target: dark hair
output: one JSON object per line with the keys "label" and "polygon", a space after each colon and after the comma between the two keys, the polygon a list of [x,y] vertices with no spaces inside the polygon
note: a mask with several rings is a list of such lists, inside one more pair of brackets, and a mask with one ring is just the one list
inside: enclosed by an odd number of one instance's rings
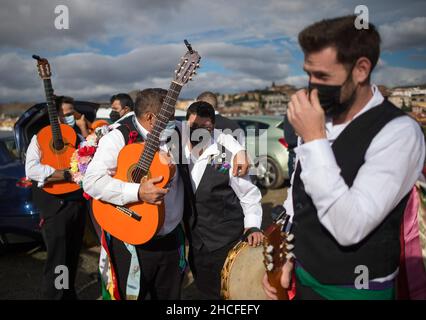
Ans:
{"label": "dark hair", "polygon": [[374,25],[369,22],[368,29],[357,29],[355,26],[356,15],[351,15],[330,19],[326,19],[315,23],[307,27],[299,33],[298,38],[300,45],[305,54],[314,53],[319,51],[327,47],[334,47],[337,52],[337,61],[347,66],[353,66],[357,60],[362,57],[368,58],[372,64],[371,73],[378,61],[380,53],[380,46],[381,38]]}
{"label": "dark hair", "polygon": [[167,90],[159,88],[149,88],[138,92],[135,101],[134,109],[136,117],[139,117],[148,112],[151,112],[155,114],[159,113],[164,100],[167,94]]}
{"label": "dark hair", "polygon": [[126,107],[127,106],[132,112],[134,109],[134,103],[132,99],[129,94],[123,93],[118,93],[120,94],[113,95],[110,100],[111,104],[116,100],[119,100],[122,108]]}
{"label": "dark hair", "polygon": [[213,93],[209,91],[205,91],[198,96],[196,100],[199,101],[203,101],[209,103],[215,110],[217,107],[218,102],[217,100],[217,96]]}
{"label": "dark hair", "polygon": [[62,104],[66,103],[70,104],[74,104],[74,99],[72,97],[66,96],[56,96],[55,98],[55,102],[56,108],[59,112],[59,110],[62,106]]}
{"label": "dark hair", "polygon": [[211,104],[208,103],[204,101],[197,101],[193,103],[188,107],[186,116],[186,120],[188,120],[191,114],[194,114],[200,117],[209,117],[213,124],[215,123],[215,111]]}

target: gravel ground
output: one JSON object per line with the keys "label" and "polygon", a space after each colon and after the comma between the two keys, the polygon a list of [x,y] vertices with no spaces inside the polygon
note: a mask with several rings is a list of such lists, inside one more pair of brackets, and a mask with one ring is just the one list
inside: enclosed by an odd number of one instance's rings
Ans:
{"label": "gravel ground", "polygon": [[[0,300],[33,299],[41,299],[40,287],[41,283],[41,276],[46,253],[42,247],[32,244],[10,247],[7,251],[0,254]],[[85,245],[80,256],[80,264],[76,282],[77,292],[79,299],[86,300],[101,299],[100,285],[97,271],[98,263],[99,247],[94,244],[90,234],[85,237]],[[274,206],[282,203],[287,194],[287,188],[282,189],[263,191],[262,205],[264,212],[262,227],[266,226],[270,224],[272,220],[270,214],[271,211]],[[189,271],[185,276],[182,293],[182,299],[198,299],[198,293],[192,280],[192,276]]]}

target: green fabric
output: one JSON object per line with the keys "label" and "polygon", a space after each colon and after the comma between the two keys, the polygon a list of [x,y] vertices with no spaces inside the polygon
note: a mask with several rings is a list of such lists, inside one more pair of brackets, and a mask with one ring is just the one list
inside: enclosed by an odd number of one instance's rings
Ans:
{"label": "green fabric", "polygon": [[300,283],[305,286],[309,287],[317,293],[326,299],[331,300],[391,300],[395,299],[395,288],[393,287],[383,290],[372,290],[358,289],[349,287],[345,287],[329,285],[324,285],[320,283],[311,275],[305,270],[299,267],[296,267],[296,275]]}
{"label": "green fabric", "polygon": [[112,300],[110,295],[108,291],[107,292],[106,287],[104,281],[102,281],[102,276],[101,278],[101,286],[102,296],[102,300]]}

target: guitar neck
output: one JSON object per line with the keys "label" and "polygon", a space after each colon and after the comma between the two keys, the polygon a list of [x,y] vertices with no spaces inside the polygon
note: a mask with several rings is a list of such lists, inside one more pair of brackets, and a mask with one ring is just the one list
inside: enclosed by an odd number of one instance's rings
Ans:
{"label": "guitar neck", "polygon": [[168,122],[172,115],[174,115],[176,102],[179,96],[182,87],[183,86],[173,81],[170,86],[159,113],[154,127],[151,133],[149,134],[145,143],[144,150],[138,162],[137,166],[140,170],[138,172],[138,176],[134,177],[135,181],[139,181],[148,174],[155,152],[158,150],[159,146],[160,140],[159,140],[161,132],[165,129]]}
{"label": "guitar neck", "polygon": [[47,79],[43,79],[43,82],[45,91],[47,106],[48,114],[52,132],[53,140],[55,142],[62,142],[62,137],[58,118],[58,114],[53,96],[54,91],[52,85],[51,80],[52,79],[48,78]]}

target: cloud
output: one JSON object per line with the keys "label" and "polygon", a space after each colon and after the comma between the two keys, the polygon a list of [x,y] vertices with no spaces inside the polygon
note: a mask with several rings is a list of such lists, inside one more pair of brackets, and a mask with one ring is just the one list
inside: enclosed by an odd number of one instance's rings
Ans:
{"label": "cloud", "polygon": [[407,49],[411,47],[417,47],[426,43],[426,17],[416,17],[411,19],[387,24],[381,25],[379,29],[383,42],[383,49],[390,50]]}
{"label": "cloud", "polygon": [[425,84],[426,82],[426,69],[412,69],[408,68],[396,67],[385,65],[373,72],[372,79],[374,83],[381,84],[391,87],[408,85]]}
{"label": "cloud", "polygon": [[[265,87],[273,81],[280,83],[286,82],[302,88],[308,81],[292,64],[300,65],[302,57],[297,42],[297,34],[306,25],[324,18],[353,13],[355,6],[360,3],[355,0],[294,1],[286,0],[236,0],[231,2],[224,0],[210,1],[188,0],[65,0],[61,3],[69,6],[70,30],[55,30],[54,25],[56,3],[49,0],[3,0],[0,15],[0,73],[0,101],[27,100],[44,100],[42,86],[37,76],[34,62],[29,56],[34,53],[47,56],[52,65],[54,88],[58,94],[67,94],[86,99],[105,99],[113,93],[154,86],[168,87],[178,59],[185,50],[181,40],[187,38],[202,55],[202,63],[208,66],[199,70],[199,76],[182,91],[183,96],[191,97],[204,90],[231,92]],[[425,0],[412,0],[408,6],[406,2],[392,0],[367,1],[370,13],[370,21],[376,24],[382,33],[384,49],[395,51],[411,48],[425,49],[425,18],[418,15],[426,10]],[[396,68],[384,64],[377,69],[378,80],[398,85],[423,79],[423,70]],[[400,79],[391,72],[400,72],[404,76]],[[421,52],[412,50],[407,57]]]}

